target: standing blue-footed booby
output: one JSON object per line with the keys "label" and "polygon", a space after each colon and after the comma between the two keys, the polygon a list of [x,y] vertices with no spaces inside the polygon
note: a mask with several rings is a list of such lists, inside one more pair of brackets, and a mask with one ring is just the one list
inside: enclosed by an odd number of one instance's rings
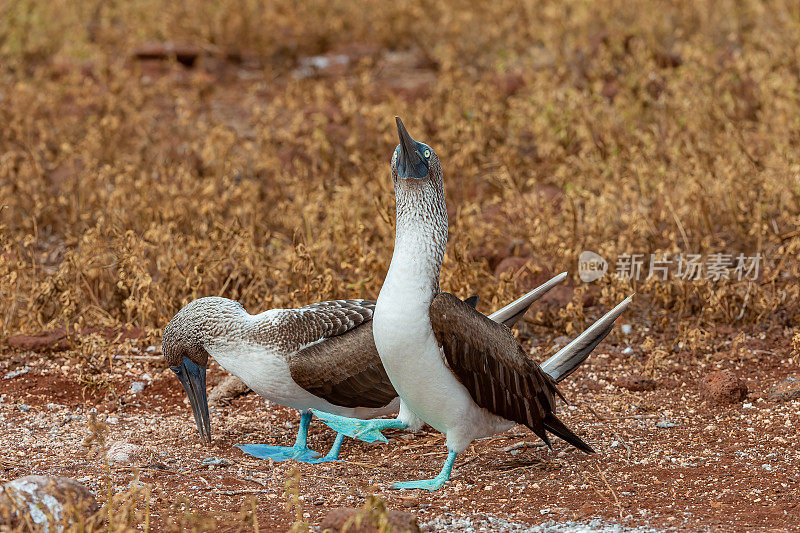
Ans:
{"label": "standing blue-footed booby", "polygon": [[[396,236],[393,257],[376,304],[372,325],[376,347],[389,379],[408,410],[446,436],[448,456],[439,475],[432,479],[397,483],[392,487],[436,490],[448,480],[456,457],[474,440],[503,432],[517,423],[524,424],[550,446],[548,431],[587,453],[593,453],[592,448],[560,421],[555,412],[556,382],[571,373],[610,331],[615,320],[628,304],[628,298],[547,362],[545,371],[530,359],[508,328],[489,319],[453,295],[440,291],[439,279],[448,233],[442,168],[436,153],[427,145],[416,141],[409,135],[400,119],[396,118],[400,142],[391,160],[391,172],[396,198]],[[320,415],[330,427],[347,431],[354,425],[361,426],[356,432],[370,433],[368,427],[380,421],[345,422],[334,416]]]}
{"label": "standing blue-footed booby", "polygon": [[[328,455],[324,457],[307,447],[307,435],[312,416],[311,409],[340,416],[360,419],[381,416],[400,410],[399,417],[404,427],[417,428],[423,424],[399,399],[382,365],[374,343],[371,322],[376,302],[367,300],[339,300],[322,302],[295,309],[275,309],[255,315],[249,314],[238,302],[220,297],[207,297],[193,301],[180,310],[165,328],[162,342],[164,359],[178,377],[188,396],[201,439],[210,444],[210,423],[206,393],[206,368],[209,356],[265,399],[301,410],[301,422],[295,444],[290,447],[250,444],[238,446],[247,454],[279,461],[289,459],[313,462],[337,460],[343,436],[340,431]],[[560,274],[489,317],[510,327],[525,313],[532,303],[565,278],[567,274]],[[394,420],[379,420],[371,431],[359,432],[357,436],[365,441],[386,440],[380,431],[396,424]],[[477,298],[473,296],[465,305],[475,306]]]}

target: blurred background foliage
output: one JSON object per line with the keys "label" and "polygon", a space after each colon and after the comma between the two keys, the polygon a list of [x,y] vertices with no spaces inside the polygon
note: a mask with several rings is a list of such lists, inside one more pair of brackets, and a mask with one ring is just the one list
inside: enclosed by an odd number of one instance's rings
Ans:
{"label": "blurred background foliage", "polygon": [[[544,275],[569,269],[573,286],[561,311],[542,308],[531,322],[572,331],[581,326],[586,306],[594,314],[638,290],[634,312],[656,330],[685,334],[724,324],[797,324],[800,269],[800,4],[793,0],[603,1],[444,0],[427,2],[251,0],[133,1],[0,0],[0,334],[63,326],[138,326],[155,334],[184,303],[204,295],[238,298],[252,312],[276,306],[298,306],[322,299],[377,296],[393,247],[393,198],[387,165],[396,140],[393,115],[401,115],[413,136],[433,146],[444,163],[451,231],[441,286],[459,295],[480,294],[483,311],[504,303]],[[629,282],[608,277],[585,288],[576,277],[577,258],[582,250],[592,250],[611,260],[624,253],[760,253],[764,258],[759,279],[687,282],[676,279]]]}

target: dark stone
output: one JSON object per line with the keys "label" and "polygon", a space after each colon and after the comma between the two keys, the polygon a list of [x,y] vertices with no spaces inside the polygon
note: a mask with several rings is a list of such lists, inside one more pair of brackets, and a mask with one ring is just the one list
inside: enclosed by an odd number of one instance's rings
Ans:
{"label": "dark stone", "polygon": [[212,404],[217,403],[224,404],[228,404],[232,399],[250,392],[250,388],[237,377],[232,375],[223,379],[219,384],[214,387],[208,397],[208,401]]}
{"label": "dark stone", "polygon": [[22,350],[38,352],[57,351],[67,350],[70,346],[67,330],[62,329],[49,332],[44,332],[34,335],[14,335],[7,340],[10,347]]}
{"label": "dark stone", "polygon": [[504,275],[509,275],[514,279],[516,287],[521,290],[526,291],[530,290],[546,282],[552,277],[552,273],[547,269],[540,265],[538,265],[534,259],[529,257],[506,257],[497,266],[495,270],[495,276],[499,278]]}
{"label": "dark stone", "polygon": [[[371,533],[385,530],[380,528],[377,510],[370,511],[354,508],[335,508],[328,512],[320,525],[321,530],[329,530],[337,533],[346,531],[350,533]],[[387,510],[388,529],[394,532],[407,532],[418,533],[420,529],[416,518],[413,514],[397,511]],[[361,518],[360,526],[356,527],[356,521],[360,514]]]}
{"label": "dark stone", "polygon": [[800,398],[800,380],[793,378],[788,378],[774,385],[768,392],[768,398],[777,401],[789,401]]}
{"label": "dark stone", "polygon": [[748,392],[748,387],[735,373],[729,370],[723,370],[710,373],[700,382],[700,392],[703,399],[712,403],[725,404],[740,402],[744,400]]}
{"label": "dark stone", "polygon": [[656,389],[656,382],[651,379],[643,377],[627,377],[616,381],[614,385],[633,391],[651,391]]}
{"label": "dark stone", "polygon": [[169,42],[154,42],[152,43],[147,43],[134,50],[133,56],[140,60],[168,60],[173,58],[182,64],[188,67],[192,67],[198,58],[204,51],[199,47],[190,44]]}

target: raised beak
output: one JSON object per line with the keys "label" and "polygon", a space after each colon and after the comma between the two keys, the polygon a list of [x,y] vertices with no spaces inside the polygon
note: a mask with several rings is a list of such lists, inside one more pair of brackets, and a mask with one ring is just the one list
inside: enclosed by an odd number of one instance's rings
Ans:
{"label": "raised beak", "polygon": [[196,423],[202,440],[207,444],[211,444],[210,422],[206,389],[206,368],[197,364],[187,357],[183,357],[180,367],[170,367],[176,374],[188,396]]}
{"label": "raised beak", "polygon": [[400,142],[397,163],[398,176],[402,178],[415,178],[420,179],[426,177],[428,173],[428,163],[422,158],[417,149],[417,144],[407,131],[403,123],[400,118],[396,116],[397,129]]}

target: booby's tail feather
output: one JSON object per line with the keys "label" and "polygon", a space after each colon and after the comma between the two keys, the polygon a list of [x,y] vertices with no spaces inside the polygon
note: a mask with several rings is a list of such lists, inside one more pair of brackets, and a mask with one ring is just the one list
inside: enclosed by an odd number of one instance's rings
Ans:
{"label": "booby's tail feather", "polygon": [[622,314],[631,302],[633,295],[631,295],[598,320],[572,341],[541,365],[541,369],[556,382],[560,382],[578,368],[586,359],[592,351],[612,330],[616,319]]}
{"label": "booby's tail feather", "polygon": [[543,296],[567,277],[567,273],[564,272],[552,278],[543,284],[529,292],[523,296],[488,316],[492,320],[503,324],[510,328],[524,315],[532,304]]}
{"label": "booby's tail feather", "polygon": [[591,454],[596,452],[592,448],[558,419],[554,413],[550,412],[545,417],[543,421],[544,427],[549,431],[578,449]]}

